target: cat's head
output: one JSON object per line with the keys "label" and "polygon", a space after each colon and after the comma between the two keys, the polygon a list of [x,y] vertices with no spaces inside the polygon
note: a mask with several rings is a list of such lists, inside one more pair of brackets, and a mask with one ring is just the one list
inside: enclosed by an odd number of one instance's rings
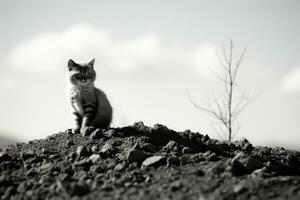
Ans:
{"label": "cat's head", "polygon": [[85,85],[90,84],[94,82],[96,77],[96,73],[94,69],[94,65],[95,59],[91,60],[89,63],[85,64],[81,64],[75,63],[71,58],[68,62],[68,72],[67,77],[71,84],[76,85]]}

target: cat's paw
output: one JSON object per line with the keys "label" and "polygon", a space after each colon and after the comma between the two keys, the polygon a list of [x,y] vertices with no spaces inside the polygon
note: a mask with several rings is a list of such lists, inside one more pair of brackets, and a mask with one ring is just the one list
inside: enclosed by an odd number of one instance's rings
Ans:
{"label": "cat's paw", "polygon": [[89,127],[82,127],[80,130],[80,134],[81,132],[82,136],[87,136],[91,134],[95,129],[95,127],[91,126],[87,126]]}
{"label": "cat's paw", "polygon": [[73,128],[72,131],[73,134],[79,134],[80,132],[80,127],[75,127],[77,128]]}

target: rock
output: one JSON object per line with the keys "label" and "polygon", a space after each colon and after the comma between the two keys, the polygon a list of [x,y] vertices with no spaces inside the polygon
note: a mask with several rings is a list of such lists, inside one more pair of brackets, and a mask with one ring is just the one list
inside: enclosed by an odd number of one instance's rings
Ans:
{"label": "rock", "polygon": [[51,184],[50,183],[55,181],[55,179],[54,178],[49,176],[50,175],[44,175],[42,176],[41,176],[40,180],[37,182],[40,184],[45,184],[43,185],[47,184]]}
{"label": "rock", "polygon": [[214,153],[212,153],[206,157],[207,160],[212,161],[218,161],[219,159],[219,158],[216,153],[212,152]]}
{"label": "rock", "polygon": [[236,185],[233,187],[233,192],[236,193],[243,193],[248,190],[247,189],[245,186],[243,186],[245,185],[241,183]]}
{"label": "rock", "polygon": [[232,168],[231,169],[234,174],[238,175],[242,175],[251,173],[255,170],[263,167],[263,165],[261,161],[254,157],[250,156],[250,157],[245,155],[245,154],[240,152],[231,160],[231,164]]}
{"label": "rock", "polygon": [[92,153],[97,153],[99,149],[97,145],[94,145],[94,147],[93,145],[91,149]]}
{"label": "rock", "polygon": [[167,162],[167,166],[176,165],[180,165],[180,161],[178,157],[172,156],[173,157],[168,157]]}
{"label": "rock", "polygon": [[95,129],[95,128],[91,126],[89,127],[80,128],[82,129],[80,130],[83,137],[91,135],[91,134]]}
{"label": "rock", "polygon": [[105,143],[102,147],[100,151],[100,154],[103,155],[107,156],[112,153],[114,149],[112,145],[109,143]]}
{"label": "rock", "polygon": [[15,192],[15,188],[13,186],[9,186],[8,189],[7,187],[4,193],[1,198],[2,200],[11,199],[10,197],[12,197],[12,196]]}
{"label": "rock", "polygon": [[53,154],[48,157],[51,159],[56,159],[60,157],[60,155],[58,154]]}
{"label": "rock", "polygon": [[26,192],[28,188],[26,182],[21,182],[17,188],[17,192],[21,193],[25,193]]}
{"label": "rock", "polygon": [[215,161],[219,160],[219,159],[216,153],[212,152],[209,150],[210,151],[206,151],[203,155],[204,158],[209,161]]}
{"label": "rock", "polygon": [[243,175],[247,173],[247,171],[245,167],[241,164],[239,160],[243,155],[242,153],[238,153],[230,162],[230,171],[235,175]]}
{"label": "rock", "polygon": [[145,124],[141,121],[137,122],[136,121],[133,125],[134,128],[136,128],[136,130],[141,132],[145,132],[149,129],[144,125]]}
{"label": "rock", "polygon": [[38,169],[38,171],[40,174],[44,174],[51,171],[53,168],[53,164],[51,163],[45,163],[41,165]]}
{"label": "rock", "polygon": [[54,154],[58,152],[51,150],[50,150],[46,148],[42,148],[41,152],[43,152],[41,153],[47,155],[50,154]]}
{"label": "rock", "polygon": [[86,147],[87,146],[82,145],[84,146],[79,146],[76,151],[77,155],[80,157],[84,157],[89,155],[90,154]]}
{"label": "rock", "polygon": [[260,177],[264,177],[266,175],[267,169],[268,168],[264,167],[259,169],[254,170],[251,174],[252,178],[253,176],[254,178],[259,176]]}
{"label": "rock", "polygon": [[126,167],[125,163],[119,163],[115,166],[114,170],[117,171],[121,171]]}
{"label": "rock", "polygon": [[213,149],[218,152],[221,152],[228,151],[230,148],[228,144],[224,142],[217,141],[213,146]]}
{"label": "rock", "polygon": [[73,165],[76,167],[80,166],[79,167],[81,166],[84,167],[90,167],[92,165],[92,161],[89,159],[85,159],[81,160],[76,162],[75,161]]}
{"label": "rock", "polygon": [[93,164],[94,164],[100,161],[101,157],[99,154],[92,154],[89,158],[89,160],[91,160]]}
{"label": "rock", "polygon": [[126,157],[129,163],[130,162],[138,162],[138,163],[143,161],[148,157],[151,155],[147,154],[144,152],[140,150],[134,148],[132,149],[127,152],[127,156]]}
{"label": "rock", "polygon": [[289,165],[300,166],[300,153],[289,153],[288,155],[287,153],[286,159]]}
{"label": "rock", "polygon": [[67,129],[66,132],[67,135],[73,135],[72,129]]}
{"label": "rock", "polygon": [[173,191],[173,192],[178,190],[182,188],[183,185],[181,181],[179,180],[172,182],[170,186],[171,191]]}
{"label": "rock", "polygon": [[27,160],[27,159],[35,157],[36,154],[32,151],[25,151],[27,152],[23,152],[21,153],[21,157],[23,160]]}
{"label": "rock", "polygon": [[245,138],[241,138],[237,143],[238,146],[243,150],[247,152],[251,152],[253,149],[253,147],[251,143]]}
{"label": "rock", "polygon": [[0,176],[0,187],[7,187],[12,185],[13,183],[13,182],[9,176],[3,174],[3,175]]}
{"label": "rock", "polygon": [[168,151],[172,151],[176,149],[178,150],[178,145],[175,141],[171,140],[164,146],[164,149]]}
{"label": "rock", "polygon": [[203,141],[206,142],[210,140],[210,138],[207,134],[203,137]]}
{"label": "rock", "polygon": [[66,145],[66,147],[70,147],[74,145],[74,142],[71,140],[67,140]]}
{"label": "rock", "polygon": [[95,165],[91,167],[90,170],[92,172],[96,174],[105,172],[106,171],[105,167],[104,167],[101,165]]}
{"label": "rock", "polygon": [[182,149],[182,153],[185,154],[192,153],[192,151],[189,147],[185,147]]}
{"label": "rock", "polygon": [[197,168],[193,170],[192,173],[197,176],[204,176],[205,174],[205,173],[201,168]]}
{"label": "rock", "polygon": [[157,146],[154,145],[150,143],[145,143],[144,145],[143,143],[142,149],[149,152],[153,153],[157,151]]}
{"label": "rock", "polygon": [[90,138],[93,139],[100,139],[102,136],[102,130],[101,129],[97,129],[91,133]]}
{"label": "rock", "polygon": [[1,152],[0,153],[0,162],[6,161],[10,161],[11,160],[11,156],[5,151]]}
{"label": "rock", "polygon": [[171,132],[170,131],[165,125],[159,124],[154,124],[153,129],[154,130],[159,133],[164,134]]}
{"label": "rock", "polygon": [[26,173],[26,176],[32,177],[38,174],[35,168],[33,168],[29,169]]}
{"label": "rock", "polygon": [[152,166],[157,167],[164,164],[166,161],[166,157],[160,156],[153,156],[149,157],[143,161],[142,166],[143,167],[148,167]]}
{"label": "rock", "polygon": [[76,158],[77,154],[77,152],[75,153],[76,152],[71,152],[68,156],[68,158],[72,159],[72,160]]}
{"label": "rock", "polygon": [[116,135],[116,131],[113,129],[111,129],[103,133],[104,136],[108,138],[110,138]]}
{"label": "rock", "polygon": [[245,159],[240,160],[242,161],[241,162],[248,171],[251,172],[255,170],[263,167],[263,165],[261,161],[254,157],[249,157]]}

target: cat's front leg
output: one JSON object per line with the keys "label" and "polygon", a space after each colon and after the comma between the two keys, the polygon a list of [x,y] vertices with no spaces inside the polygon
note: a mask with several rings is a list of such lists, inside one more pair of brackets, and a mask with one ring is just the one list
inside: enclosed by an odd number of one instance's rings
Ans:
{"label": "cat's front leg", "polygon": [[92,103],[88,101],[83,101],[83,107],[84,113],[82,121],[82,124],[80,132],[84,135],[89,135],[90,132],[93,131],[94,127],[93,126],[93,122],[96,115],[96,106]]}
{"label": "cat's front leg", "polygon": [[72,113],[73,115],[74,128],[72,130],[73,134],[81,133],[80,132],[82,122],[82,118],[80,114],[77,112],[75,111]]}
{"label": "cat's front leg", "polygon": [[89,114],[85,114],[82,121],[82,125],[80,131],[83,135],[90,135],[88,134],[94,130],[93,124],[92,123],[94,119],[95,113],[87,113]]}

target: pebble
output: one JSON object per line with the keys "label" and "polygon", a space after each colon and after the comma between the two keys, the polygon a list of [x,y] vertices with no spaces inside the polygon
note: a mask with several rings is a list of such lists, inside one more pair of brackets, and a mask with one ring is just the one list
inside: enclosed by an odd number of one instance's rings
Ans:
{"label": "pebble", "polygon": [[26,173],[26,176],[32,177],[38,174],[35,168],[33,168],[29,169]]}
{"label": "pebble", "polygon": [[173,157],[168,157],[167,162],[167,166],[176,165],[180,165],[180,161],[178,157],[172,156]]}
{"label": "pebble", "polygon": [[106,156],[112,153],[110,152],[113,152],[113,148],[114,149],[112,145],[109,143],[105,143],[102,147],[100,151],[101,156],[102,155],[106,155]]}
{"label": "pebble", "polygon": [[21,154],[21,158],[24,160],[28,160],[26,159],[32,158],[36,155],[33,151],[29,150],[31,151],[22,152]]}
{"label": "pebble", "polygon": [[114,129],[111,129],[103,133],[104,136],[108,138],[113,138],[111,137],[115,136],[116,132]]}
{"label": "pebble", "polygon": [[95,146],[92,146],[91,150],[93,153],[97,153],[99,149],[97,145],[93,145]]}
{"label": "pebble", "polygon": [[126,157],[129,162],[141,162],[145,160],[146,158],[150,156],[150,155],[147,154],[140,150],[136,149],[133,149],[129,150]]}
{"label": "pebble", "polygon": [[171,191],[176,191],[182,188],[183,185],[182,185],[181,181],[178,180],[171,183]]}
{"label": "pebble", "polygon": [[77,155],[80,157],[84,157],[89,155],[89,151],[87,150],[86,146],[82,145],[84,146],[79,146],[76,151]]}
{"label": "pebble", "polygon": [[11,159],[11,157],[7,152],[3,151],[5,152],[1,152],[0,155],[0,162],[6,161],[10,161]]}
{"label": "pebble", "polygon": [[104,167],[101,165],[95,165],[91,167],[90,170],[92,172],[96,174],[105,172],[106,171],[105,167]]}
{"label": "pebble", "polygon": [[3,186],[7,186],[5,187],[12,185],[13,183],[10,177],[6,175],[4,175],[4,174],[0,176],[0,187]]}
{"label": "pebble", "polygon": [[94,164],[100,161],[101,157],[99,154],[92,154],[89,158],[89,160],[91,160],[93,164]]}
{"label": "pebble", "polygon": [[164,146],[164,150],[165,149],[169,151],[171,151],[175,149],[178,145],[175,141],[171,140]]}
{"label": "pebble", "polygon": [[86,127],[81,129],[81,133],[83,137],[88,136],[96,129],[93,127]]}
{"label": "pebble", "polygon": [[142,166],[143,167],[148,167],[152,166],[157,167],[165,163],[166,159],[166,157],[160,156],[153,156],[149,157],[143,161]]}
{"label": "pebble", "polygon": [[101,129],[97,129],[93,131],[90,136],[91,139],[100,139],[102,136],[102,130]]}
{"label": "pebble", "polygon": [[119,163],[115,166],[114,170],[117,171],[122,171],[125,167],[126,166],[125,163]]}
{"label": "pebble", "polygon": [[153,153],[157,151],[157,146],[154,145],[150,143],[145,143],[144,145],[143,143],[142,149],[146,150],[144,151],[152,152]]}
{"label": "pebble", "polygon": [[71,140],[67,140],[66,145],[68,147],[70,147],[74,145],[74,142]]}
{"label": "pebble", "polygon": [[192,151],[189,147],[185,147],[182,149],[182,153],[185,154],[192,153]]}

